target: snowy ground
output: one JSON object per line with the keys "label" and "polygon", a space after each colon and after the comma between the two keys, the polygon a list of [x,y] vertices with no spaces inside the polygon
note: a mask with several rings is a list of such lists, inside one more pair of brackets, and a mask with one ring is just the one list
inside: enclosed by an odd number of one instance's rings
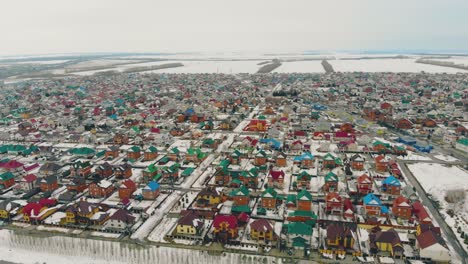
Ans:
{"label": "snowy ground", "polygon": [[417,161],[428,161],[432,160],[431,158],[426,156],[415,154],[414,152],[408,151],[407,152],[408,155],[404,157],[403,156],[399,156],[396,158],[402,160]]}
{"label": "snowy ground", "polygon": [[449,162],[453,162],[460,161],[454,157],[442,154],[439,154],[434,156],[435,158],[440,160]]}
{"label": "snowy ground", "polygon": [[[465,198],[455,203],[449,203],[445,200],[445,196],[449,193],[453,193],[456,189],[466,193],[468,189],[468,172],[456,166],[445,166],[440,164],[420,163],[418,164],[408,164],[407,166],[413,174],[418,180],[426,191],[439,201],[442,209],[440,212],[445,218],[446,223],[454,229],[454,232],[459,240],[461,245],[468,251],[468,248],[457,232],[457,228],[460,227],[463,232],[468,232],[468,199],[465,195]],[[452,209],[454,213],[454,217],[451,217],[447,212],[448,209]]]}
{"label": "snowy ground", "polygon": [[321,64],[321,60],[312,60],[308,61],[300,61],[282,62],[281,66],[274,70],[274,72],[285,73],[297,72],[304,73],[308,72],[317,73],[325,73],[325,71],[322,65]]}

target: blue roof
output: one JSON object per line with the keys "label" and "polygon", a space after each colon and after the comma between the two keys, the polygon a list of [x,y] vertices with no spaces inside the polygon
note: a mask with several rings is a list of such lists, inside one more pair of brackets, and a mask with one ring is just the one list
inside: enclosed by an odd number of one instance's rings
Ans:
{"label": "blue roof", "polygon": [[193,115],[195,111],[194,110],[193,108],[190,108],[185,111],[185,115],[189,116]]}
{"label": "blue roof", "polygon": [[273,145],[273,147],[277,149],[281,147],[281,142],[278,141],[278,140],[270,138],[266,139],[261,139],[260,141],[261,143],[265,143],[268,144]]}
{"label": "blue roof", "polygon": [[314,157],[311,153],[307,152],[305,153],[304,153],[300,156],[296,156],[294,159],[294,161],[298,161],[307,160],[314,159]]}
{"label": "blue roof", "polygon": [[363,197],[363,203],[366,205],[371,205],[382,206],[382,204],[379,198],[372,193],[370,193]]}
{"label": "blue roof", "polygon": [[401,186],[401,184],[399,180],[392,175],[391,175],[385,179],[382,183],[382,184],[394,186]]}
{"label": "blue roof", "polygon": [[160,187],[159,183],[158,183],[154,181],[150,181],[146,187],[144,188],[147,189],[151,189],[149,190],[154,191],[160,188]]}
{"label": "blue roof", "polygon": [[381,209],[381,213],[386,214],[388,214],[389,211],[387,207],[386,206],[382,206]]}

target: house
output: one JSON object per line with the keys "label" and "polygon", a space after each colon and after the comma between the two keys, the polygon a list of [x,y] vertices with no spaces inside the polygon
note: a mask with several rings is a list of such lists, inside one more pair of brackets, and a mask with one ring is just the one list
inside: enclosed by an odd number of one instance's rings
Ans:
{"label": "house", "polygon": [[338,185],[339,179],[338,181],[338,176],[332,172],[329,172],[325,177],[325,183],[322,188],[324,192],[334,192],[338,191]]}
{"label": "house", "polygon": [[119,179],[127,179],[131,177],[132,175],[132,166],[127,163],[121,165],[119,165],[114,168],[115,177]]}
{"label": "house", "polygon": [[46,176],[42,178],[38,178],[37,181],[38,185],[40,188],[42,192],[51,192],[57,189],[58,187],[58,183],[57,176],[51,175],[50,176]]}
{"label": "house", "polygon": [[105,155],[104,153],[105,159],[109,159],[109,158],[113,159],[118,158],[120,153],[119,150],[119,146],[116,146],[115,145],[108,147],[105,151]]}
{"label": "house", "polygon": [[283,186],[283,185],[285,174],[283,170],[278,171],[272,170],[271,169],[268,175],[268,186],[274,187],[277,188],[282,188]]}
{"label": "house", "polygon": [[328,192],[325,198],[326,205],[325,210],[327,214],[341,215],[343,211],[343,201],[341,197],[338,193],[334,192]]}
{"label": "house", "polygon": [[466,153],[468,153],[468,138],[463,138],[458,140],[457,140],[455,144],[455,148],[459,150],[464,151]]}
{"label": "house", "polygon": [[23,177],[20,181],[20,189],[27,192],[28,191],[29,191],[36,187],[37,180],[37,176],[34,174],[27,174],[27,175]]}
{"label": "house", "polygon": [[9,171],[8,171],[1,174],[0,175],[0,189],[7,189],[9,188],[15,184],[15,177],[13,173]]}
{"label": "house", "polygon": [[344,219],[349,220],[354,220],[355,212],[355,208],[350,199],[349,198],[345,198],[343,204],[343,215]]}
{"label": "house", "polygon": [[350,159],[351,164],[351,168],[354,170],[358,170],[360,171],[364,170],[364,165],[365,159],[362,155],[358,154],[354,154]]}
{"label": "house", "polygon": [[97,175],[101,178],[107,178],[111,176],[114,173],[112,165],[111,165],[107,162],[104,163],[98,166],[97,167],[95,170],[96,175]]}
{"label": "house", "polygon": [[397,120],[395,124],[395,127],[399,129],[406,129],[404,130],[411,129],[413,127],[413,123],[408,119],[403,118],[398,120]]}
{"label": "house", "polygon": [[89,161],[80,161],[73,163],[70,168],[70,175],[73,176],[78,176],[86,178],[87,176],[91,174],[91,167],[92,167]]}
{"label": "house", "polygon": [[310,193],[307,190],[303,189],[297,195],[297,200],[296,202],[297,206],[297,210],[304,211],[311,211],[312,207],[312,197]]}
{"label": "house", "polygon": [[140,147],[136,146],[133,146],[127,150],[127,159],[133,161],[134,161],[138,160],[141,156],[141,151]]}
{"label": "house", "polygon": [[234,239],[238,237],[238,221],[236,217],[232,215],[216,215],[213,221],[213,232],[215,240],[222,243],[226,243],[229,240]]}
{"label": "house", "polygon": [[96,224],[101,225],[107,220],[109,216],[104,212],[98,215],[98,213],[102,209],[100,205],[88,202],[89,201],[81,200],[76,203],[69,206],[65,211],[66,215],[61,221],[62,224],[75,224],[77,223],[89,225],[94,225]]}
{"label": "house", "polygon": [[187,211],[186,213],[182,215],[180,219],[178,220],[177,225],[175,231],[177,235],[189,235],[193,236],[198,235],[196,236],[201,235],[202,231],[203,231],[204,223],[202,219],[195,213],[190,211]]}
{"label": "house", "polygon": [[281,167],[286,167],[287,165],[286,155],[284,153],[280,152],[276,155],[276,160],[275,162],[276,166]]}
{"label": "house", "polygon": [[342,223],[337,222],[333,222],[327,225],[326,230],[326,242],[327,246],[332,247],[347,249],[353,249],[355,240],[353,233],[355,232],[355,228],[351,227],[351,225],[345,225]]}
{"label": "house", "polygon": [[262,150],[261,150],[257,152],[254,158],[254,165],[257,166],[262,166],[266,164],[267,160],[267,154]]}
{"label": "house", "polygon": [[158,174],[158,170],[155,164],[150,164],[147,168],[142,171],[143,178],[143,182],[147,182],[151,180]]}
{"label": "house", "polygon": [[365,212],[367,216],[379,216],[388,214],[388,208],[382,204],[381,200],[376,196],[372,193],[370,193],[363,197],[363,203]]}
{"label": "house", "polygon": [[43,164],[39,170],[39,173],[44,176],[57,174],[58,172],[58,171],[63,167],[55,163],[50,162],[46,162],[44,165]]}
{"label": "house", "polygon": [[116,133],[118,134],[114,135],[113,139],[113,143],[117,145],[124,145],[129,143],[129,140],[128,135],[123,135],[125,134]]}
{"label": "house", "polygon": [[248,207],[250,200],[250,192],[248,188],[246,186],[242,185],[240,188],[233,190],[229,195],[231,200],[233,200],[233,205],[236,206],[246,206]]}
{"label": "house", "polygon": [[168,159],[172,161],[177,161],[179,159],[180,153],[179,149],[176,147],[175,147],[170,150],[170,151],[167,155]]}
{"label": "house", "polygon": [[371,178],[366,174],[363,174],[357,178],[357,184],[358,193],[361,195],[365,195],[371,192],[372,190],[373,183]]}
{"label": "house", "polygon": [[150,161],[155,160],[158,156],[158,150],[157,148],[153,146],[149,146],[149,147],[145,149],[144,154],[144,161]]}
{"label": "house", "polygon": [[84,191],[87,187],[86,180],[82,177],[73,177],[70,182],[67,186],[67,190],[69,191],[73,191],[77,193],[80,193]]}
{"label": "house", "polygon": [[89,195],[92,197],[98,198],[102,198],[110,196],[113,192],[114,191],[114,187],[112,183],[110,181],[106,180],[102,180],[98,182],[94,182],[89,185]]}
{"label": "house", "polygon": [[402,196],[398,196],[393,202],[392,211],[393,215],[396,217],[404,219],[410,219],[412,215],[412,207],[409,201],[406,197]]}
{"label": "house", "polygon": [[7,200],[4,200],[0,201],[0,220],[8,220],[15,216],[20,208],[20,204],[17,203],[12,201]]}
{"label": "house", "polygon": [[438,262],[443,262],[447,263],[451,261],[450,253],[445,242],[440,233],[430,229],[420,233],[416,235],[416,247],[419,251],[420,257],[425,258],[429,258],[433,261]]}
{"label": "house", "polygon": [[160,192],[160,184],[154,181],[150,181],[142,190],[142,193],[143,199],[148,200],[154,200],[159,196]]}
{"label": "house", "polygon": [[296,180],[297,181],[293,182],[293,187],[295,187],[297,189],[310,189],[310,184],[312,177],[307,171],[303,170],[296,176]]}
{"label": "house", "polygon": [[221,203],[221,196],[219,192],[214,188],[209,187],[202,190],[197,194],[196,201],[197,206],[204,208],[205,207],[214,207]]}
{"label": "house", "polygon": [[391,195],[400,195],[401,189],[401,184],[399,180],[392,175],[390,175],[382,181],[382,186],[381,188],[383,193]]}
{"label": "house", "polygon": [[302,222],[290,222],[287,226],[287,233],[289,237],[290,237],[292,241],[292,245],[291,246],[295,248],[305,248],[310,242],[311,237],[313,233],[313,226]]}
{"label": "house", "polygon": [[108,221],[106,221],[105,226],[106,229],[113,230],[122,231],[127,230],[135,223],[135,219],[136,219],[128,210],[124,209],[119,209],[109,217]]}
{"label": "house", "polygon": [[269,187],[262,193],[261,198],[261,206],[262,208],[271,209],[275,209],[277,205],[277,192],[271,187]]}
{"label": "house", "polygon": [[277,237],[274,233],[274,231],[273,227],[269,221],[265,219],[257,219],[250,223],[250,238],[253,240],[269,241],[273,241],[277,239]]}
{"label": "house", "polygon": [[201,151],[201,149],[199,148],[193,149],[195,148],[189,148],[187,151],[185,158],[185,161],[188,162],[200,163],[201,162],[207,157],[207,154]]}
{"label": "house", "polygon": [[307,153],[303,153],[301,156],[296,156],[293,161],[297,164],[302,168],[313,168],[315,160],[313,155],[309,152],[305,152]]}
{"label": "house", "polygon": [[136,191],[136,185],[132,180],[128,179],[126,180],[124,180],[119,187],[118,194],[119,192],[119,197],[121,200],[126,199],[130,199],[131,195]]}
{"label": "house", "polygon": [[427,211],[420,201],[417,201],[412,204],[413,209],[413,213],[416,217],[417,221],[421,224],[431,224],[432,222],[432,220],[429,215]]}
{"label": "house", "polygon": [[374,160],[375,161],[376,171],[379,172],[383,172],[387,171],[388,166],[390,158],[389,160],[389,158],[382,155],[378,155]]}
{"label": "house", "polygon": [[343,164],[340,158],[334,156],[330,153],[328,153],[323,157],[322,162],[322,168],[325,169],[333,169],[339,166],[343,165]]}
{"label": "house", "polygon": [[392,228],[386,231],[382,231],[379,229],[375,232],[369,234],[371,253],[376,253],[379,251],[389,252],[392,257],[402,257],[404,251],[403,246],[398,233]]}
{"label": "house", "polygon": [[240,182],[250,188],[252,188],[256,189],[258,185],[258,181],[259,169],[256,167],[254,167],[247,171],[245,171],[245,170],[240,173],[239,178]]}
{"label": "house", "polygon": [[23,217],[24,221],[29,222],[39,223],[41,222],[49,216],[57,211],[58,208],[54,206],[58,203],[53,199],[47,199],[43,198],[36,202],[32,202],[25,205],[22,209]]}
{"label": "house", "polygon": [[265,132],[269,129],[268,128],[266,120],[264,120],[252,119],[254,120],[250,120],[249,124],[244,128],[244,131],[257,132]]}

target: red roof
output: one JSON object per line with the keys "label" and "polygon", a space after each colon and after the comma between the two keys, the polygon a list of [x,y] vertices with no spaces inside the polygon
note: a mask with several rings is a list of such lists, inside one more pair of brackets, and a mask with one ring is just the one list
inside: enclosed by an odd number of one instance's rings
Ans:
{"label": "red roof", "polygon": [[124,183],[123,181],[121,187],[120,188],[136,189],[136,185],[132,180],[128,179],[129,180],[125,180]]}
{"label": "red roof", "polygon": [[[326,201],[329,202],[327,201],[336,202],[341,202],[342,200],[342,199],[339,194],[334,192],[331,192],[326,195]],[[337,199],[336,200],[336,201],[333,200]]]}
{"label": "red roof", "polygon": [[348,209],[354,212],[354,207],[350,199],[348,198],[346,198],[343,203],[344,207],[344,211],[347,211]]}
{"label": "red roof", "polygon": [[254,221],[250,224],[251,229],[261,232],[264,232],[273,230],[273,228],[269,222],[265,219],[258,219]]}
{"label": "red roof", "polygon": [[38,215],[43,207],[43,206],[37,203],[29,203],[23,207],[23,214],[30,216],[33,215]]}
{"label": "red roof", "polygon": [[242,212],[237,216],[239,217],[237,217],[239,221],[246,223],[249,221],[250,217],[247,213],[243,212]]}
{"label": "red roof", "polygon": [[415,202],[414,202],[412,206],[413,206],[413,212],[417,217],[420,222],[423,221],[430,221],[430,219],[429,215],[423,205],[418,201],[417,201]]}
{"label": "red roof", "polygon": [[228,225],[228,227],[233,229],[237,228],[237,219],[235,216],[231,215],[216,215],[214,219],[213,225],[215,228],[219,228],[221,223],[226,222]]}
{"label": "red roof", "polygon": [[11,160],[5,163],[0,163],[0,167],[8,169],[16,169],[23,166],[24,164],[19,162],[15,160]]}
{"label": "red roof", "polygon": [[273,179],[277,180],[278,179],[281,177],[282,178],[284,178],[285,174],[283,170],[277,171],[270,170],[270,173],[269,173]]}
{"label": "red roof", "polygon": [[437,243],[442,239],[436,235],[432,230],[427,230],[416,237],[419,245],[421,249],[424,249],[433,245]]}
{"label": "red roof", "polygon": [[[396,207],[398,206],[409,207],[411,206],[409,200],[405,197],[400,195],[400,196],[397,197],[393,202],[393,206]],[[408,206],[403,205],[403,203],[406,203]]]}
{"label": "red roof", "polygon": [[39,200],[39,204],[42,206],[55,206],[57,203],[58,202],[54,199],[42,198]]}
{"label": "red roof", "polygon": [[371,179],[367,174],[364,174],[360,176],[357,179],[357,181],[359,184],[368,183],[372,184],[372,180]]}
{"label": "red roof", "polygon": [[37,180],[37,176],[33,174],[29,174],[23,177],[24,181],[28,183],[33,182],[36,180]]}

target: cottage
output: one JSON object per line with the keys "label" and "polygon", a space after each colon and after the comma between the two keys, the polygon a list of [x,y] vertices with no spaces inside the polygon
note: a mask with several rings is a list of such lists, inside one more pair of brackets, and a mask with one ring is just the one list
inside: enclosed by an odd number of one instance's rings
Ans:
{"label": "cottage", "polygon": [[197,195],[196,201],[196,205],[203,208],[206,207],[214,207],[221,203],[221,197],[220,193],[215,189],[217,188],[212,188],[208,187],[200,191]]}
{"label": "cottage", "polygon": [[231,215],[216,215],[213,222],[213,233],[216,241],[223,243],[225,243],[232,239],[234,239],[238,237],[238,221],[236,217]]}
{"label": "cottage", "polygon": [[311,211],[312,207],[312,197],[310,193],[307,190],[303,189],[297,195],[297,209],[301,211]]}
{"label": "cottage", "polygon": [[347,249],[353,249],[355,240],[353,233],[355,232],[355,228],[351,227],[351,225],[346,225],[346,226],[342,223],[335,223],[333,222],[327,226],[326,231],[326,242],[327,246],[340,248]]}
{"label": "cottage", "polygon": [[58,187],[58,183],[57,176],[50,175],[42,178],[37,179],[38,186],[39,186],[42,192],[51,192],[57,189]]}
{"label": "cottage", "polygon": [[326,204],[326,206],[325,210],[327,214],[342,215],[343,209],[343,201],[341,197],[338,193],[334,192],[329,192],[331,193],[327,193],[325,200]]}
{"label": "cottage", "polygon": [[272,241],[277,239],[277,237],[274,233],[274,231],[273,227],[269,221],[265,219],[255,219],[250,225],[250,236],[252,240]]}
{"label": "cottage", "polygon": [[125,199],[129,199],[131,196],[136,190],[136,185],[132,180],[128,179],[126,180],[124,180],[119,187],[119,197],[121,200]]}
{"label": "cottage", "polygon": [[160,192],[160,186],[157,182],[153,181],[150,181],[142,190],[143,199],[148,200],[154,200],[159,196]]}
{"label": "cottage", "polygon": [[202,231],[203,231],[204,223],[202,219],[195,213],[190,211],[189,211],[182,215],[181,217],[178,221],[177,224],[175,231],[177,235],[189,235],[193,236],[197,235],[201,235]]}
{"label": "cottage", "polygon": [[13,173],[8,171],[1,174],[0,175],[0,189],[7,189],[14,185],[15,183],[15,178]]}
{"label": "cottage", "polygon": [[324,192],[334,192],[338,191],[338,184],[339,180],[337,175],[332,172],[329,172],[325,177],[325,183],[322,188]]}
{"label": "cottage", "polygon": [[127,179],[131,177],[132,175],[132,166],[127,163],[121,165],[119,165],[114,168],[115,177],[119,179]]}
{"label": "cottage", "polygon": [[278,171],[272,170],[271,169],[268,175],[268,186],[278,188],[282,188],[283,186],[283,185],[285,174],[283,170]]}
{"label": "cottage", "polygon": [[271,209],[275,209],[277,205],[277,192],[271,187],[269,187],[262,193],[261,198],[261,206],[262,208]]}
{"label": "cottage", "polygon": [[412,215],[412,207],[409,201],[406,197],[402,196],[398,196],[393,202],[392,211],[393,215],[396,217],[404,219],[410,219]]}
{"label": "cottage", "polygon": [[114,186],[113,185],[110,181],[106,180],[102,180],[98,182],[94,182],[89,185],[89,195],[92,197],[98,198],[102,198],[110,196],[114,190]]}
{"label": "cottage", "polygon": [[369,234],[371,253],[376,253],[379,251],[389,252],[391,256],[396,257],[402,257],[404,252],[403,247],[399,234],[392,228],[386,231],[377,230],[377,232]]}
{"label": "cottage", "polygon": [[361,195],[365,195],[371,192],[372,190],[373,183],[371,178],[366,174],[363,174],[357,178],[357,185],[358,193]]}
{"label": "cottage", "polygon": [[401,184],[399,180],[392,175],[390,175],[382,181],[382,186],[381,188],[383,193],[391,195],[400,195],[401,188]]}
{"label": "cottage", "polygon": [[109,219],[105,224],[105,228],[111,230],[123,231],[127,230],[135,223],[135,219],[136,219],[130,212],[125,209],[118,209],[116,212],[111,215]]}
{"label": "cottage", "polygon": [[114,173],[112,165],[111,165],[107,162],[104,163],[98,166],[97,167],[95,170],[95,174],[101,178],[107,178],[111,176]]}
{"label": "cottage", "polygon": [[388,213],[388,208],[382,204],[382,203],[379,198],[372,193],[370,193],[363,197],[363,203],[366,214],[366,215],[371,216],[380,216],[387,215]]}
{"label": "cottage", "polygon": [[145,150],[144,155],[144,161],[150,161],[155,160],[158,156],[158,150],[157,148],[153,146],[150,146]]}
{"label": "cottage", "polygon": [[358,170],[360,171],[364,170],[364,165],[365,159],[362,155],[358,154],[354,154],[350,159],[351,164],[351,168],[354,170]]}
{"label": "cottage", "polygon": [[131,161],[135,161],[138,160],[141,156],[141,151],[140,147],[136,146],[132,146],[131,148],[127,150],[127,159]]}

